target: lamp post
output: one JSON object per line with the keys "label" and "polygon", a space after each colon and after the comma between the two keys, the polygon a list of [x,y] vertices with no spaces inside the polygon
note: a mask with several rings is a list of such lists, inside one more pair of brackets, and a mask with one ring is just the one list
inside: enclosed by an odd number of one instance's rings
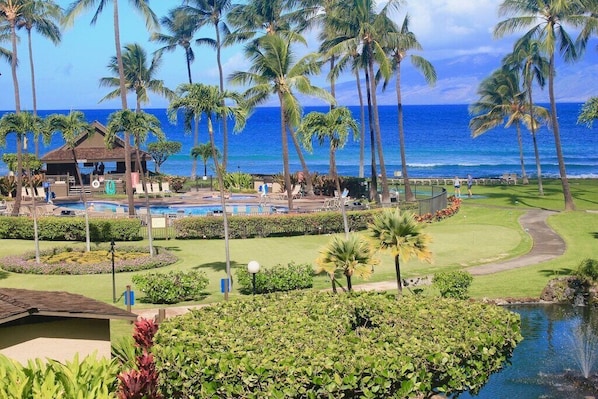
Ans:
{"label": "lamp post", "polygon": [[110,243],[111,260],[112,272],[112,285],[113,303],[116,303],[116,294],[115,273],[115,243],[113,238]]}
{"label": "lamp post", "polygon": [[256,293],[256,275],[259,271],[260,267],[260,265],[257,261],[253,260],[248,263],[247,268],[248,272],[253,275],[252,276],[252,290],[254,296]]}

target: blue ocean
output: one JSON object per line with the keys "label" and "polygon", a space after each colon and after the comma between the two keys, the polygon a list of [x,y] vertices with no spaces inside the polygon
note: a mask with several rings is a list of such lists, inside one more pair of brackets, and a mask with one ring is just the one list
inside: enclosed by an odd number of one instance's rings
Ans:
{"label": "blue ocean", "polygon": [[[521,169],[515,128],[496,128],[474,139],[468,127],[470,117],[467,104],[459,105],[413,105],[404,107],[404,122],[406,142],[406,154],[409,177],[446,177],[471,175],[475,177],[497,177],[505,173],[516,173],[521,175]],[[229,152],[228,171],[261,174],[272,174],[283,173],[279,113],[279,108],[257,108],[251,116],[242,132],[232,134],[232,124],[229,120]],[[598,133],[584,125],[577,124],[577,118],[582,104],[564,103],[558,106],[562,146],[567,168],[567,176],[574,178],[598,178]],[[181,153],[172,156],[161,166],[161,173],[190,176],[192,169],[191,149],[193,145],[193,134],[185,132],[182,119],[176,124],[169,123],[165,109],[148,109],[162,121],[162,128],[169,140],[183,142]],[[389,176],[400,170],[400,156],[398,142],[397,106],[381,106],[380,117],[386,169]],[[543,177],[558,177],[558,165],[554,145],[553,132],[544,126],[537,134]],[[359,176],[359,142],[351,138],[344,148],[337,152],[337,162],[339,173],[346,176]],[[328,148],[315,143],[313,153],[304,153],[309,170],[324,174],[328,172],[329,165]],[[526,172],[532,177],[537,176],[531,134],[522,128]],[[105,124],[109,116],[114,110],[83,110],[89,122],[96,120]],[[370,176],[370,149],[369,134],[366,121],[365,160],[365,175]],[[301,170],[299,159],[289,139],[291,171]],[[64,144],[58,135],[53,137],[50,146],[41,146],[40,155]],[[14,137],[10,135],[2,152],[16,152]],[[199,143],[209,142],[206,124],[201,122]],[[222,149],[222,125],[215,125],[217,145]],[[305,113],[315,110],[326,112],[326,107],[306,107]],[[355,118],[359,122],[359,107],[350,107]],[[203,176],[203,163],[198,159],[197,174]],[[69,111],[39,111],[40,116]],[[8,172],[6,165],[0,162],[0,176]]]}

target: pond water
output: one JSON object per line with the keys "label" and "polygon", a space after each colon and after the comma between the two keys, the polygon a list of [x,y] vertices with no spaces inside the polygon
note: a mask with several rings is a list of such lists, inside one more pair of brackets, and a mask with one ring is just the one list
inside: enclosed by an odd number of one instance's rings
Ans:
{"label": "pond water", "polygon": [[[476,396],[464,392],[457,398],[498,399],[578,399],[598,398],[598,310],[589,308],[557,305],[520,305],[507,308],[521,315],[523,340],[514,351],[511,361],[502,371],[491,376],[488,382]],[[582,377],[582,367],[583,362],[587,371],[589,367],[589,384]],[[580,348],[584,355],[580,355]]]}

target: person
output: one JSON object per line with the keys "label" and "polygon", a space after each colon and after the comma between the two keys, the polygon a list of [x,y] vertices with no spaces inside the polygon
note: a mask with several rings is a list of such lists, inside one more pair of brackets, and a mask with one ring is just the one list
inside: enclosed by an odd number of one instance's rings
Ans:
{"label": "person", "polygon": [[94,203],[91,203],[88,208],[88,211],[95,211],[95,208]]}
{"label": "person", "polygon": [[468,197],[470,198],[472,197],[472,193],[473,179],[471,175],[472,174],[468,174],[467,183]]}
{"label": "person", "polygon": [[105,167],[102,161],[99,165],[98,169],[99,173],[99,175],[103,175],[104,173]]}
{"label": "person", "polygon": [[461,190],[460,189],[461,185],[460,178],[459,180],[458,176],[455,176],[454,182],[455,196],[458,198],[460,198],[461,194]]}

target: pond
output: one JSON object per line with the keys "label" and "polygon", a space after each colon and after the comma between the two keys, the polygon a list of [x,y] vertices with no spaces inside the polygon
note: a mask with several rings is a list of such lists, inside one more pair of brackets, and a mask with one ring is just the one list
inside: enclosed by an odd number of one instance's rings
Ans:
{"label": "pond", "polygon": [[[488,382],[476,396],[465,392],[458,398],[497,399],[539,399],[581,399],[598,398],[598,309],[558,305],[520,305],[507,308],[521,315],[523,340],[514,351],[511,361],[502,371],[491,376]],[[589,375],[589,380],[582,378],[582,368]]]}

